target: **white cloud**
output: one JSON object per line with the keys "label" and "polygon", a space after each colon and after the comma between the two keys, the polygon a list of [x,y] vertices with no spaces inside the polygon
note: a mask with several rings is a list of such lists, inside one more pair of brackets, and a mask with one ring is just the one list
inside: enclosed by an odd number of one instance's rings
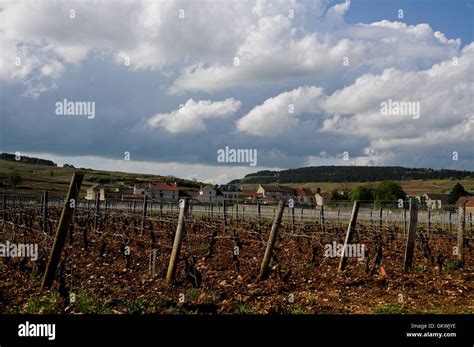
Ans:
{"label": "white cloud", "polygon": [[[216,2],[179,0],[175,1],[98,2],[92,0],[79,2],[31,1],[5,2],[0,15],[0,39],[2,47],[0,78],[7,80],[20,80],[48,84],[36,79],[53,79],[59,77],[69,65],[77,65],[93,53],[123,66],[126,58],[130,60],[129,70],[148,69],[160,71],[170,76],[179,73],[168,88],[171,93],[194,91],[212,92],[235,86],[244,86],[292,80],[308,76],[331,79],[336,74],[353,71],[378,73],[385,68],[392,67],[412,69],[420,65],[438,62],[456,54],[460,44],[459,40],[448,39],[441,32],[434,32],[428,24],[410,25],[385,20],[370,24],[350,25],[344,22],[344,15],[349,9],[350,1],[338,3],[324,12],[328,2],[322,0],[306,2],[290,1],[242,1]],[[23,55],[23,64],[20,69],[12,63],[15,57]],[[240,57],[240,65],[235,67],[233,57]],[[349,66],[342,65],[345,57],[349,57]],[[289,18],[289,9],[295,12],[295,18]],[[75,10],[75,19],[70,18],[70,10]],[[178,17],[182,9],[185,18]],[[308,21],[314,29],[308,29]],[[50,70],[54,64],[54,74]]]}
{"label": "white cloud", "polygon": [[[474,123],[468,120],[474,109],[474,42],[464,48],[457,60],[448,60],[434,65],[429,69],[421,71],[402,71],[392,68],[384,70],[381,74],[367,74],[359,77],[354,83],[325,96],[320,87],[303,87],[287,92],[282,93],[253,108],[249,113],[237,121],[237,128],[249,134],[270,137],[277,135],[288,135],[301,132],[308,124],[300,124],[299,120],[302,113],[309,113],[314,116],[308,119],[316,126],[320,125],[317,136],[324,134],[333,134],[347,139],[364,138],[369,144],[361,150],[360,156],[354,156],[352,163],[361,164],[375,163],[379,165],[404,160],[403,156],[410,156],[415,150],[427,155],[436,148],[452,148],[472,152]],[[420,103],[421,113],[419,119],[415,119],[411,116],[393,116],[381,115],[381,103],[389,99],[396,101],[408,101]],[[291,103],[295,103],[295,114],[289,114],[287,106]],[[308,160],[312,162],[324,159],[320,156],[310,156]]]}
{"label": "white cloud", "polygon": [[195,101],[191,98],[183,105],[176,110],[168,113],[159,113],[152,116],[148,119],[147,123],[151,128],[161,127],[172,133],[181,133],[201,131],[207,129],[204,120],[215,118],[226,118],[232,115],[241,108],[241,102],[233,98],[229,98],[222,101],[217,101],[213,102],[209,100],[205,100]]}
{"label": "white cloud", "polygon": [[237,130],[245,132],[253,135],[268,136],[276,136],[295,128],[299,122],[299,116],[307,112],[314,112],[322,93],[322,88],[311,86],[305,86],[291,91],[282,93],[272,98],[267,99],[264,103],[255,107],[237,122]]}
{"label": "white cloud", "polygon": [[[460,46],[460,40],[449,40],[441,32],[434,32],[428,24],[410,25],[403,23],[384,20],[376,23],[350,25],[344,22],[344,14],[349,9],[350,1],[333,6],[328,10],[325,16],[318,20],[315,31],[311,31],[301,26],[299,21],[295,21],[282,14],[262,17],[248,28],[246,36],[234,54],[240,58],[240,65],[236,67],[231,59],[219,64],[208,64],[203,60],[195,64],[184,67],[169,89],[170,93],[179,93],[189,91],[201,91],[212,92],[235,86],[244,86],[277,82],[283,83],[303,77],[312,76],[321,80],[330,80],[338,74],[347,73],[359,74],[369,72],[378,73],[389,66],[405,70],[419,69],[444,60],[457,54]],[[347,57],[348,66],[343,64]]]}
{"label": "white cloud", "polygon": [[[42,67],[51,63],[69,66],[81,63],[92,53],[105,59],[111,58],[114,62],[123,66],[126,56],[130,61],[129,69],[149,69],[162,71],[172,64],[187,64],[199,58],[214,63],[229,59],[233,56],[237,44],[245,34],[247,28],[256,16],[252,14],[253,2],[232,1],[223,3],[180,0],[99,2],[91,0],[77,2],[47,1],[4,1],[0,10],[0,44],[2,48],[0,68],[0,78],[9,81],[19,81],[32,80],[38,77],[59,77],[48,73],[44,76],[38,74]],[[23,63],[20,69],[14,65],[15,56],[23,56]],[[180,10],[184,10],[184,18],[180,20]],[[70,18],[70,11],[74,11],[75,18]]]}

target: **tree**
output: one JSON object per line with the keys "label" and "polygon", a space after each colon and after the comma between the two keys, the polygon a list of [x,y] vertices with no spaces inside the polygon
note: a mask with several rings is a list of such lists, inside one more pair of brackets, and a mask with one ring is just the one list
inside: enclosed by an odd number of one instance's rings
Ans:
{"label": "tree", "polygon": [[15,187],[21,183],[22,181],[22,179],[19,173],[15,171],[13,172],[11,172],[8,178],[9,181],[11,185],[13,185]]}
{"label": "tree", "polygon": [[382,181],[376,188],[375,191],[376,200],[380,202],[388,202],[386,201],[394,202],[400,199],[405,199],[406,195],[401,186],[398,182],[389,180]]}
{"label": "tree", "polygon": [[348,196],[346,191],[344,190],[339,190],[335,189],[331,191],[331,193],[330,200],[335,201],[339,201],[348,200]]}
{"label": "tree", "polygon": [[374,191],[371,187],[363,186],[360,185],[355,188],[351,189],[350,194],[349,192],[349,197],[351,201],[359,200],[360,201],[373,201],[374,197]]}
{"label": "tree", "polygon": [[457,183],[456,183],[449,194],[448,199],[448,204],[452,205],[456,203],[460,196],[468,196],[470,195],[459,182]]}

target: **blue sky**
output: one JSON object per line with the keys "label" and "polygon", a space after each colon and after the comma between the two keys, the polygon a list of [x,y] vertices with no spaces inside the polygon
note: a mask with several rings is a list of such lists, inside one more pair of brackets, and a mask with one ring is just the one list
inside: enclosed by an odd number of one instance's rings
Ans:
{"label": "blue sky", "polygon": [[[257,170],[318,165],[393,165],[474,170],[474,84],[473,1],[286,1],[265,1],[259,0],[218,2],[177,0],[173,1],[100,2],[88,1],[0,2],[0,97],[0,150],[42,156],[58,162],[103,169],[162,174],[222,183]],[[217,150],[226,148],[258,150],[258,165],[251,168],[248,162],[217,162]],[[56,103],[64,101],[94,103],[96,112],[94,119],[78,114],[68,116],[56,114]],[[381,112],[381,104],[389,101],[406,113],[394,108],[388,115]],[[411,113],[411,107],[420,106],[419,118]],[[397,18],[399,8],[403,10],[404,19]],[[124,152],[130,152],[130,160],[124,160]]]}

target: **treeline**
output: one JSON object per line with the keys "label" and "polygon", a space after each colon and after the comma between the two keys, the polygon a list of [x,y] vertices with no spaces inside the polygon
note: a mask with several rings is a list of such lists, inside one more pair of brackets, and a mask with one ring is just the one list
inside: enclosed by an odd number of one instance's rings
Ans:
{"label": "treeline", "polygon": [[17,160],[16,154],[2,153],[0,155],[0,160],[12,161],[31,164],[35,164],[48,166],[57,167],[57,164],[50,160],[43,159],[25,156],[18,156],[19,160]]}
{"label": "treeline", "polygon": [[[409,197],[403,190],[403,189],[399,182],[393,181],[383,181],[375,186],[360,185],[348,190],[341,190],[335,189],[331,191],[329,200],[334,202],[341,201],[354,201],[356,200],[364,202],[372,201],[377,202],[395,202],[399,200],[405,200]],[[452,188],[448,195],[447,204],[443,208],[451,210],[460,197],[467,197],[472,196],[458,181]],[[425,200],[423,195],[418,199],[422,205],[425,205]]]}
{"label": "treeline", "polygon": [[396,166],[318,166],[316,167],[308,167],[278,171],[274,171],[266,170],[246,175],[243,179],[232,180],[230,183],[253,184],[284,183],[328,182],[340,183],[351,182],[371,182],[387,180],[395,180],[399,181],[412,180],[435,179],[459,179],[474,178],[474,171],[447,170],[447,169],[438,170],[423,168],[407,168]]}

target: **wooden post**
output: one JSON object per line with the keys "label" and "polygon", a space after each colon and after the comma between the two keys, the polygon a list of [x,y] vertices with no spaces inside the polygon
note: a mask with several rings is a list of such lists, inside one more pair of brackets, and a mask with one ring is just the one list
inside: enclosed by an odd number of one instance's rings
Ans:
{"label": "wooden post", "polygon": [[48,193],[49,192],[45,191],[43,193],[43,222],[42,229],[45,234],[47,231],[47,218],[48,200]]}
{"label": "wooden post", "polygon": [[359,211],[360,202],[357,200],[354,202],[350,220],[347,230],[344,245],[343,247],[338,270],[339,272],[344,271],[347,264],[348,259],[346,255],[346,250],[348,246],[351,242],[356,224],[357,220],[358,211]]}
{"label": "wooden post", "polygon": [[470,211],[470,229],[472,233],[472,214]]}
{"label": "wooden post", "polygon": [[142,230],[142,234],[144,233],[146,225],[146,218],[147,212],[148,198],[147,194],[144,194],[143,207],[142,220],[142,224],[141,228]]}
{"label": "wooden post", "polygon": [[100,192],[96,192],[95,203],[95,208],[94,225],[94,229],[97,234],[98,231],[98,226],[100,210]]}
{"label": "wooden post", "polygon": [[295,231],[295,214],[294,207],[295,206],[291,207],[291,217],[292,229],[292,233],[296,232]]}
{"label": "wooden post", "polygon": [[459,207],[458,216],[458,222],[457,243],[457,257],[460,264],[463,265],[464,261],[463,250],[464,246],[464,242],[465,220],[465,203]]}
{"label": "wooden post", "polygon": [[410,199],[409,216],[409,223],[407,241],[406,246],[404,266],[405,271],[411,268],[413,259],[414,245],[415,247],[416,232],[418,213],[417,200],[414,198]]}
{"label": "wooden post", "polygon": [[223,232],[225,235],[226,229],[226,202],[227,201],[223,200]]}
{"label": "wooden post", "polygon": [[103,209],[103,223],[106,224],[107,224],[107,213],[108,201],[105,197],[104,195],[104,197],[105,199],[103,205],[104,206]]}
{"label": "wooden post", "polygon": [[380,235],[382,233],[383,219],[383,207],[380,207],[379,218],[379,231]]}
{"label": "wooden post", "polygon": [[151,277],[154,278],[156,274],[156,265],[157,251],[158,251],[155,247],[152,251],[152,253],[150,259],[150,267],[149,272]]}
{"label": "wooden post", "polygon": [[235,211],[236,225],[238,228],[238,204],[233,205],[235,206]]}
{"label": "wooden post", "polygon": [[451,235],[452,227],[452,220],[451,215],[452,217],[452,213],[453,212],[449,211],[449,232]]}
{"label": "wooden post", "polygon": [[59,221],[53,246],[50,254],[45,273],[42,280],[41,290],[50,287],[54,279],[56,270],[60,259],[66,236],[72,216],[75,210],[80,189],[83,180],[84,174],[83,172],[75,172],[72,177],[68,192],[64,204],[63,210]]}
{"label": "wooden post", "polygon": [[185,198],[180,201],[180,210],[178,219],[178,223],[174,240],[173,247],[171,255],[168,269],[166,279],[166,285],[170,287],[173,283],[175,278],[176,270],[177,265],[180,253],[182,240],[183,236],[183,232],[185,220],[185,216],[187,211],[188,202]]}
{"label": "wooden post", "polygon": [[3,192],[3,196],[2,200],[3,200],[2,206],[3,210],[2,215],[3,223],[5,223],[6,214],[7,204],[6,194],[4,193]]}
{"label": "wooden post", "polygon": [[407,233],[407,215],[405,207],[403,210],[403,218],[404,232],[405,237]]}
{"label": "wooden post", "polygon": [[428,226],[428,236],[430,235],[431,223],[431,210],[429,207],[427,212]]}
{"label": "wooden post", "polygon": [[160,218],[162,217],[163,213],[163,203],[160,199],[159,207],[160,211]]}
{"label": "wooden post", "polygon": [[214,206],[212,202],[211,201],[210,208],[210,212],[212,218],[213,216],[213,206]]}
{"label": "wooden post", "polygon": [[263,260],[261,264],[261,267],[259,276],[259,280],[263,280],[267,277],[268,273],[268,266],[270,262],[270,259],[272,255],[274,246],[276,241],[278,231],[281,221],[285,205],[284,200],[280,200],[278,207],[278,214],[276,214],[274,220],[269,237],[266,248]]}
{"label": "wooden post", "polygon": [[321,231],[323,232],[325,231],[324,224],[325,220],[324,222],[324,208],[322,204],[321,206],[320,213],[320,217]]}
{"label": "wooden post", "polygon": [[341,211],[342,210],[338,209],[338,227],[340,230],[341,226],[341,221],[340,219],[341,215]]}
{"label": "wooden post", "polygon": [[257,202],[257,209],[258,217],[260,220],[261,216],[261,209],[260,202]]}

